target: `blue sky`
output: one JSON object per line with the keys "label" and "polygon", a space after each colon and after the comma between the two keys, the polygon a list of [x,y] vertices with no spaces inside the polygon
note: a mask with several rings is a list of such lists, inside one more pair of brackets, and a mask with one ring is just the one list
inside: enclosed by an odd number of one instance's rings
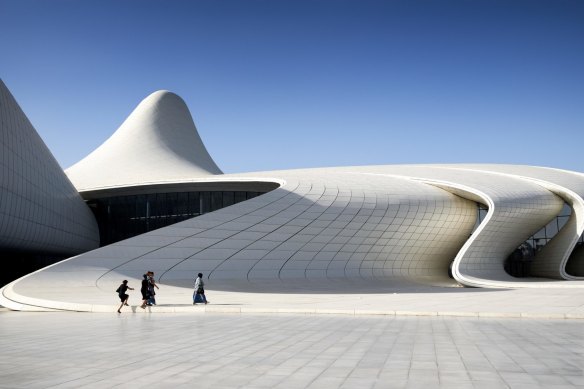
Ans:
{"label": "blue sky", "polygon": [[470,1],[258,1],[51,0],[0,0],[0,75],[62,166],[68,168],[106,140],[145,96],[158,89],[168,89],[185,99],[203,140],[218,165],[226,173],[309,167],[412,163],[508,163],[538,165],[584,171],[584,1]]}

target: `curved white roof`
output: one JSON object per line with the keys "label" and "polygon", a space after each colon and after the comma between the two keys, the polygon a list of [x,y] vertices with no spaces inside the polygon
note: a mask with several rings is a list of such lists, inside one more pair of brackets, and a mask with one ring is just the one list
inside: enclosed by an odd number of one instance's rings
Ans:
{"label": "curved white roof", "polygon": [[[184,289],[185,294],[189,294],[193,275],[200,271],[211,278],[213,285],[247,282],[254,284],[319,280],[323,284],[341,279],[391,280],[397,278],[443,283],[449,263],[454,259],[454,275],[464,285],[483,287],[547,287],[584,288],[584,282],[513,278],[504,271],[503,264],[509,253],[558,214],[564,203],[562,198],[533,180],[467,165],[447,166],[395,165],[296,170],[222,176],[225,182],[248,179],[272,181],[276,178],[283,183],[281,187],[266,194],[201,216],[104,247],[60,263],[18,281],[4,288],[0,299],[5,306],[21,309],[38,309],[30,306],[80,310],[112,310],[107,304],[117,283],[124,278],[136,281],[145,270],[153,270],[163,283]],[[471,235],[477,212],[475,200],[489,205],[489,213],[479,228]],[[61,281],[70,290],[79,288],[79,292],[64,296],[58,292]],[[75,282],[63,275],[75,273]],[[562,257],[566,247],[560,244]],[[562,264],[556,263],[556,275]],[[531,171],[537,176],[538,168]]]}
{"label": "curved white roof", "polygon": [[188,108],[182,99],[175,94],[167,91],[156,91],[142,101],[112,136],[88,156],[66,170],[66,173],[79,192],[98,189],[177,181],[220,174],[222,173],[207,151],[198,133]]}

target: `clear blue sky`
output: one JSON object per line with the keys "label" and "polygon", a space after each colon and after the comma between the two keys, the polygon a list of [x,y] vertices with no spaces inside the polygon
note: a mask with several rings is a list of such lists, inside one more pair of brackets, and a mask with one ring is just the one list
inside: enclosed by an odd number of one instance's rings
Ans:
{"label": "clear blue sky", "polygon": [[538,1],[433,1],[308,1],[248,0],[219,1],[0,0],[0,75],[64,169],[78,161],[108,138],[142,99],[155,90],[168,89],[185,99],[208,151],[225,173],[308,167],[379,164],[476,162],[530,164],[584,171],[584,1]]}

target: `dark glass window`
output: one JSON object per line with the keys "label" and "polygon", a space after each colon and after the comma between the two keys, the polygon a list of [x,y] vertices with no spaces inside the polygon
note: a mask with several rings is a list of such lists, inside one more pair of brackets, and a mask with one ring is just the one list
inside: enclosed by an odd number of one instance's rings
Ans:
{"label": "dark glass window", "polygon": [[200,196],[199,192],[189,192],[188,195],[188,199],[189,204],[188,208],[190,216],[198,216],[200,213]]}
{"label": "dark glass window", "polygon": [[185,220],[209,212],[258,196],[264,192],[225,191],[201,192],[160,193],[156,194],[125,196],[121,196],[91,200],[87,202],[96,217],[99,226],[101,246],[106,245]]}
{"label": "dark glass window", "polygon": [[226,207],[234,204],[234,192],[229,191],[225,191],[224,193],[223,191],[223,207]]}
{"label": "dark glass window", "polygon": [[223,203],[222,198],[223,200],[222,193],[224,192],[210,192],[211,194],[211,211],[214,211],[219,209],[223,207]]}
{"label": "dark glass window", "polygon": [[239,191],[235,191],[237,192],[234,192],[234,203],[238,203],[246,200],[246,192]]}
{"label": "dark glass window", "polygon": [[200,213],[203,214],[211,211],[211,201],[210,196],[211,198],[210,192],[201,192],[200,205],[200,209],[201,209]]}

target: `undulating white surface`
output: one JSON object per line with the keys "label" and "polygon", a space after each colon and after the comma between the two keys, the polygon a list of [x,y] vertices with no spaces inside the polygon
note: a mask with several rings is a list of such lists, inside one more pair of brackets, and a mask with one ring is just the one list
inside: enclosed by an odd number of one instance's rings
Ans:
{"label": "undulating white surface", "polygon": [[[91,251],[37,272],[13,283],[2,290],[0,303],[15,309],[63,309],[92,311],[97,306],[109,306],[110,294],[125,277],[136,285],[145,271],[154,271],[161,282],[176,290],[167,304],[182,304],[197,272],[228,289],[246,289],[245,285],[264,286],[266,292],[274,292],[274,285],[306,287],[308,283],[321,283],[324,290],[338,290],[339,280],[366,281],[357,288],[374,287],[384,291],[384,283],[411,282],[442,286],[454,283],[447,277],[450,264],[455,278],[461,285],[497,288],[583,288],[584,283],[566,272],[567,262],[584,228],[584,174],[526,166],[486,165],[398,165],[324,168],[222,175],[204,148],[185,104],[179,97],[169,92],[159,91],[146,98],[111,138],[90,155],[67,171],[80,192],[107,192],[109,196],[136,186],[155,188],[157,184],[185,185],[200,182],[232,183],[243,182],[278,182],[280,187],[261,196],[173,225]],[[504,271],[504,262],[511,252],[560,213],[566,202],[573,209],[569,222],[537,257],[536,273],[549,278],[513,278]],[[476,231],[472,232],[477,218],[477,202],[488,206],[488,214]]]}
{"label": "undulating white surface", "polygon": [[[92,311],[94,305],[110,304],[112,292],[124,277],[137,284],[145,270],[152,270],[163,284],[180,289],[168,303],[181,304],[189,294],[195,274],[202,271],[211,283],[237,286],[244,282],[268,286],[275,280],[301,288],[313,281],[324,284],[342,279],[378,280],[378,286],[401,279],[440,285],[448,281],[447,273],[449,262],[456,258],[458,280],[471,285],[495,287],[582,288],[584,283],[539,279],[515,279],[504,272],[503,263],[509,252],[556,215],[564,204],[561,198],[531,180],[456,167],[400,166],[378,166],[255,173],[254,179],[278,177],[284,184],[274,191],[241,203],[89,252],[36,273],[3,290],[4,297],[26,305]],[[476,217],[476,203],[460,196],[469,196],[463,189],[489,201],[491,215],[469,239]],[[73,293],[50,300],[52,288],[67,290]],[[249,175],[225,175],[224,180],[239,180]],[[274,292],[272,285],[266,292]]]}
{"label": "undulating white surface", "polygon": [[[584,275],[584,258],[577,256],[570,257],[578,240],[584,232],[584,175],[581,173],[542,167],[506,165],[467,165],[468,168],[486,171],[496,172],[513,175],[533,180],[559,196],[573,209],[569,221],[562,229],[542,250],[537,252],[531,271],[536,276],[564,279],[582,279]],[[566,271],[570,259],[570,266],[572,272]]]}
{"label": "undulating white surface", "polygon": [[66,170],[67,175],[79,191],[110,187],[140,185],[153,182],[170,182],[209,175],[214,175],[222,173],[207,151],[198,133],[188,108],[182,99],[175,94],[167,91],[156,91],[143,100],[112,136],[88,156]]}

